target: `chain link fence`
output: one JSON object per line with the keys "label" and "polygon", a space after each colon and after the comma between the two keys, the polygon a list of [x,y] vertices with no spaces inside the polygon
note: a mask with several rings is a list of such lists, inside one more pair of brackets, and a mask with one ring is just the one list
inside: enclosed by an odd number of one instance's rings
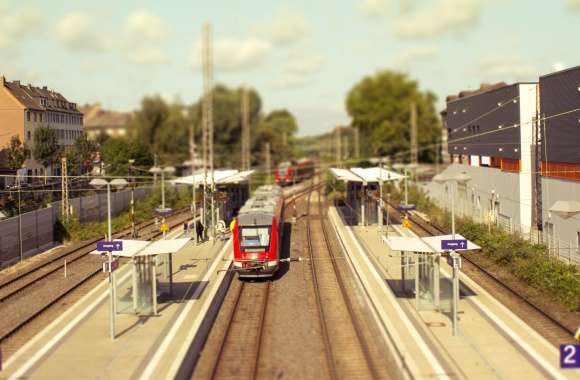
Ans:
{"label": "chain link fence", "polygon": [[[21,215],[0,221],[0,268],[10,265],[19,260],[21,256],[26,257],[40,253],[56,245],[55,236],[55,224],[61,217],[61,201],[50,203],[49,207],[21,214]],[[82,223],[95,222],[104,222],[107,217],[107,195],[105,191],[94,195],[70,199],[69,203],[72,210],[72,215]],[[114,217],[130,207],[131,189],[111,193],[111,212]],[[143,199],[151,192],[151,188],[136,188],[135,193],[135,200]]]}

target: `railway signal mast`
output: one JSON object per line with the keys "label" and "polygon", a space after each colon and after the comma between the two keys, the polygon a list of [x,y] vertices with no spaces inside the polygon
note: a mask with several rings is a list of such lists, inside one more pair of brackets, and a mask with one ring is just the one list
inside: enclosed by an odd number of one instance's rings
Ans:
{"label": "railway signal mast", "polygon": [[209,164],[209,172],[210,177],[209,190],[210,216],[209,221],[211,225],[210,231],[211,237],[215,236],[215,209],[214,196],[215,188],[213,138],[214,131],[213,120],[213,70],[212,51],[211,26],[207,21],[203,28],[202,57],[203,67],[203,89],[204,93],[202,111],[203,139],[204,184],[203,218],[204,224],[207,230],[208,186],[208,162]]}

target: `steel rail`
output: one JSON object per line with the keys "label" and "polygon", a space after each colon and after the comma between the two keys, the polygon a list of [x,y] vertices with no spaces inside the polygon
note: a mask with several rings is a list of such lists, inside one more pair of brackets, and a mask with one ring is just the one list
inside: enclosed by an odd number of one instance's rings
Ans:
{"label": "steel rail", "polygon": [[[28,316],[24,318],[7,332],[0,333],[0,342],[3,342],[7,338],[12,335],[45,311],[76,289],[98,274],[103,270],[99,267],[94,270],[94,271],[83,277],[75,284],[71,287],[57,295],[51,300],[47,302]],[[150,232],[149,240],[163,234],[159,231]],[[176,223],[169,222],[171,228],[175,227],[181,224],[183,220],[179,219]],[[171,216],[176,217],[177,215]]]}

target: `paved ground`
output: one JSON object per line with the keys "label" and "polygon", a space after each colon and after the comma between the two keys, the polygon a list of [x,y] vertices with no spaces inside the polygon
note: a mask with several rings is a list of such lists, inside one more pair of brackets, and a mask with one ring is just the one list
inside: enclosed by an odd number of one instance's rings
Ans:
{"label": "paved ground", "polygon": [[[563,371],[559,369],[559,355],[556,349],[466,276],[461,277],[462,282],[459,318],[460,336],[452,336],[448,297],[442,295],[441,310],[417,310],[412,279],[402,280],[402,261],[399,253],[390,252],[382,242],[376,226],[362,227],[347,227],[341,224],[337,212],[333,214],[343,238],[355,260],[363,260],[363,254],[369,260],[376,274],[387,284],[395,301],[418,332],[419,338],[410,336],[396,316],[392,305],[380,304],[391,318],[395,339],[399,339],[400,349],[413,359],[411,365],[420,377],[442,376],[434,372],[434,364],[438,363],[447,376],[459,378],[507,378],[511,379],[571,378],[580,378],[579,371]],[[442,260],[440,285],[444,294],[450,294],[451,268]],[[421,344],[426,344],[434,354],[432,360],[423,357],[415,351]],[[406,229],[389,232],[394,235],[409,234]]]}
{"label": "paved ground", "polygon": [[[84,379],[125,379],[137,377],[148,378],[165,378],[169,370],[176,372],[180,363],[179,358],[184,356],[193,337],[192,330],[198,328],[200,311],[208,306],[208,299],[212,298],[215,290],[207,283],[217,283],[225,275],[217,270],[229,262],[221,258],[231,256],[230,242],[207,242],[196,247],[191,242],[180,252],[174,256],[173,271],[175,280],[173,297],[159,304],[158,316],[138,316],[134,314],[119,314],[116,319],[117,339],[111,340],[109,336],[109,308],[107,283],[103,282],[62,316],[33,339],[5,363],[4,371],[0,373],[0,379],[24,376],[34,379],[67,378]],[[130,268],[126,265],[117,271],[118,288],[121,292],[131,285]],[[182,232],[177,230],[173,237]]]}

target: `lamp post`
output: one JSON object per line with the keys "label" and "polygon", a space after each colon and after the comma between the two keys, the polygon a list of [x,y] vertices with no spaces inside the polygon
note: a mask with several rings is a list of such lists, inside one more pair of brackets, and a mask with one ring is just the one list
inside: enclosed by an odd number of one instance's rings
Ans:
{"label": "lamp post", "polygon": [[[118,189],[122,189],[128,185],[128,182],[124,179],[119,178],[108,181],[102,178],[95,178],[88,183],[97,189],[100,189],[106,186],[107,194],[107,240],[112,242],[111,206],[111,187]],[[115,292],[115,275],[112,269],[112,252],[108,251],[109,275],[109,282],[110,314],[110,335],[111,339],[115,339],[115,317],[116,313]]]}
{"label": "lamp post", "polygon": [[[433,181],[441,184],[453,182],[451,197],[451,218],[452,238],[454,241],[456,237],[455,224],[455,197],[457,192],[456,189],[459,183],[464,184],[472,179],[466,172],[462,172],[453,176],[446,176],[439,174],[433,177]],[[456,251],[452,250],[450,253],[453,265],[453,309],[452,313],[453,335],[458,336],[458,314],[459,294],[460,256]]]}
{"label": "lamp post", "polygon": [[136,228],[135,217],[134,199],[135,181],[133,173],[133,165],[136,161],[133,159],[129,159],[128,162],[129,166],[128,166],[130,185],[131,183],[131,193],[130,204],[131,224],[131,228],[132,234],[131,234],[133,238],[137,238],[138,236]]}
{"label": "lamp post", "polygon": [[162,168],[157,166],[153,166],[149,171],[149,172],[155,174],[153,175],[161,174],[161,183],[162,201],[161,208],[165,209],[165,173],[170,174],[174,173],[176,169],[175,168],[171,166],[164,167]]}
{"label": "lamp post", "polygon": [[[21,184],[20,177],[17,172],[16,178],[18,195],[18,220],[19,230],[18,228],[19,234],[19,252],[20,260],[22,263],[23,259],[23,249],[22,228],[21,203]],[[24,170],[27,167],[24,165],[21,166]]]}
{"label": "lamp post", "polygon": [[[191,210],[193,215],[192,218],[195,230],[195,220],[197,215],[196,196],[195,171],[196,148],[195,143],[194,127],[194,123],[191,122],[189,130],[189,141],[190,157],[190,161],[192,181],[192,201]],[[189,114],[189,110],[187,108],[183,108],[182,114],[184,118],[188,118]],[[193,232],[194,238],[194,243],[197,244],[197,234]]]}

